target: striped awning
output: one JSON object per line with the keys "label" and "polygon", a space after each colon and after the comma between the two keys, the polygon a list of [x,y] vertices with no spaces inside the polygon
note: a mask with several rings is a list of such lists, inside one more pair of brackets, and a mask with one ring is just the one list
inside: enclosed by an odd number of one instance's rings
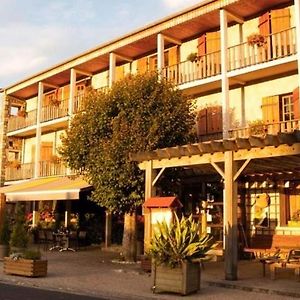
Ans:
{"label": "striped awning", "polygon": [[75,200],[79,199],[80,193],[82,191],[91,190],[93,187],[80,177],[67,176],[69,177],[55,177],[32,179],[22,183],[14,184],[0,188],[0,193],[4,193],[7,201],[29,201],[52,200]]}

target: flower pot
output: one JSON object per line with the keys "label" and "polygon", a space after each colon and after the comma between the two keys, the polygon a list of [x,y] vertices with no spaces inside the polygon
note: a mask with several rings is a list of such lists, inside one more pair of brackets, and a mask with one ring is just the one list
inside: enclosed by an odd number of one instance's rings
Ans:
{"label": "flower pot", "polygon": [[46,276],[47,274],[47,260],[40,260],[22,259],[18,259],[14,260],[8,257],[4,257],[4,273],[14,275],[18,275],[30,277],[39,277]]}
{"label": "flower pot", "polygon": [[180,266],[173,268],[166,266],[162,265],[158,265],[154,263],[152,269],[153,274],[152,275],[154,280],[152,289],[154,293],[159,291],[178,293],[182,295],[185,295],[196,292],[200,289],[200,263],[192,263],[184,260]]}
{"label": "flower pot", "polygon": [[0,260],[3,260],[4,258],[4,257],[8,256],[9,252],[9,247],[8,245],[4,245],[0,244]]}

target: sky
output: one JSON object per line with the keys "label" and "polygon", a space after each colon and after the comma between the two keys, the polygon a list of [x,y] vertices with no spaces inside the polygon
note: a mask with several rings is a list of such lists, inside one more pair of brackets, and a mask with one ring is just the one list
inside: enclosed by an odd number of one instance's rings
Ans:
{"label": "sky", "polygon": [[200,0],[97,0],[0,0],[0,89],[9,86],[27,77],[68,59],[85,51],[151,23],[183,9],[201,2]]}

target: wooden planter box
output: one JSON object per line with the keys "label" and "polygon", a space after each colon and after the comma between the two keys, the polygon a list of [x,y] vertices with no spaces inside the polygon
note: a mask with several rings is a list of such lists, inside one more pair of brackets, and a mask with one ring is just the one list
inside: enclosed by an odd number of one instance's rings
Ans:
{"label": "wooden planter box", "polygon": [[200,289],[200,263],[183,262],[181,266],[174,268],[172,268],[165,266],[153,264],[152,270],[153,274],[152,275],[154,280],[152,289],[154,293],[160,291],[167,292],[171,292],[178,293],[182,295],[185,295],[196,292]]}
{"label": "wooden planter box", "polygon": [[8,257],[4,257],[4,273],[8,274],[25,276],[30,277],[37,277],[46,276],[47,274],[47,260],[37,260],[23,259],[13,260]]}

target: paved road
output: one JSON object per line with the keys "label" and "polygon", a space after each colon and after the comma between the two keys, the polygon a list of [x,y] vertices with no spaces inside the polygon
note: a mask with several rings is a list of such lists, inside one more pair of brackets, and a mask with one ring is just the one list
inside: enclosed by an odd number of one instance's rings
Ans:
{"label": "paved road", "polygon": [[100,300],[98,299],[106,300],[103,298],[96,298],[87,296],[70,294],[68,293],[57,292],[39,289],[12,285],[4,284],[0,283],[0,300],[57,300]]}

